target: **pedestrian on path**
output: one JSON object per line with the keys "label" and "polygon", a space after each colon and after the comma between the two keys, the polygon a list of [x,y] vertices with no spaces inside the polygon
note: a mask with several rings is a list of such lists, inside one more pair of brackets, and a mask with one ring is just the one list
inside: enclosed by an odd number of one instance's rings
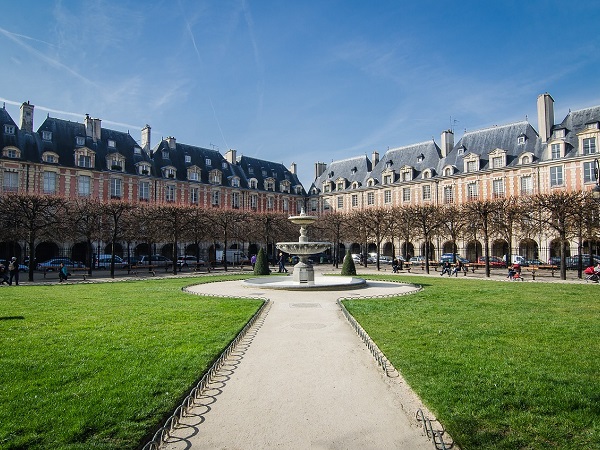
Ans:
{"label": "pedestrian on path", "polygon": [[288,273],[288,271],[285,267],[285,260],[284,256],[282,252],[280,252],[279,255],[279,261],[278,259],[279,268],[278,272],[281,273]]}
{"label": "pedestrian on path", "polygon": [[13,279],[15,280],[15,285],[19,285],[19,265],[16,257],[13,256],[10,262],[8,267],[9,273],[9,285],[12,285]]}

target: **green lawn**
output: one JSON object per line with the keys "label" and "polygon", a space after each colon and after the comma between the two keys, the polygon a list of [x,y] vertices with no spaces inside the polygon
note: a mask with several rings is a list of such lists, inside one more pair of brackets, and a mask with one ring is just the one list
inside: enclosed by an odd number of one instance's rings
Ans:
{"label": "green lawn", "polygon": [[181,293],[180,287],[216,279],[212,277],[111,283],[13,287],[0,289],[0,449],[130,449],[138,447],[147,434],[160,424],[258,309],[263,301],[243,299],[214,299]]}
{"label": "green lawn", "polygon": [[406,282],[422,284],[425,289],[418,294],[389,299],[349,300],[344,303],[424,402],[439,418],[462,449],[600,449],[600,293],[598,285],[493,282],[480,280],[440,279],[429,277],[409,277]]}

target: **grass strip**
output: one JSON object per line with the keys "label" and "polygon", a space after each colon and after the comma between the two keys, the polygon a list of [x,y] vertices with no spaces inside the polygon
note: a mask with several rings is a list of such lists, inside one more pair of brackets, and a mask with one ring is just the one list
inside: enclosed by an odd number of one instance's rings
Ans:
{"label": "grass strip", "polygon": [[245,276],[225,276],[70,285],[30,286],[0,290],[0,449],[132,449],[176,407],[181,399],[237,334],[262,304],[260,300],[213,298],[181,293],[182,286],[210,281],[241,279]]}
{"label": "grass strip", "polygon": [[[403,281],[424,285],[424,290],[417,294],[389,299],[345,300],[344,304],[432,411],[436,414],[463,450],[480,449],[600,449],[600,305],[597,285],[546,283],[515,283],[462,279],[438,279],[430,277],[411,277]],[[390,277],[372,277],[386,281]]]}

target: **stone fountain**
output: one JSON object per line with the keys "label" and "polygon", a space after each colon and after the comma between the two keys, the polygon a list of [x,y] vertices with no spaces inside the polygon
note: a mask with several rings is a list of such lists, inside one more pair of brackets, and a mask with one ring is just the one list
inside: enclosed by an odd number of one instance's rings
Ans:
{"label": "stone fountain", "polygon": [[300,236],[298,242],[284,242],[276,243],[276,247],[280,250],[289,254],[294,254],[298,256],[300,260],[293,268],[293,281],[300,283],[305,283],[309,285],[314,285],[314,270],[309,261],[309,255],[322,252],[332,245],[328,242],[314,242],[308,241],[307,232],[307,226],[316,221],[317,217],[307,215],[302,207],[300,215],[288,217],[291,222],[300,226]]}
{"label": "stone fountain", "polygon": [[328,242],[312,242],[307,239],[307,227],[318,219],[317,217],[307,215],[302,207],[300,215],[288,217],[291,222],[300,226],[300,236],[298,242],[284,242],[276,243],[276,248],[289,254],[297,255],[300,260],[293,268],[292,278],[279,276],[273,277],[254,278],[243,281],[246,286],[268,289],[276,289],[297,290],[301,289],[324,290],[352,289],[366,286],[365,280],[360,278],[347,276],[315,276],[313,267],[308,260],[310,255],[322,252],[332,245]]}

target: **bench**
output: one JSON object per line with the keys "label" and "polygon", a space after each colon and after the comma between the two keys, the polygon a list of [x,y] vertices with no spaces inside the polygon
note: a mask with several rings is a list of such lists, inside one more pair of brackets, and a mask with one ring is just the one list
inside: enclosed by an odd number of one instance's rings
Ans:
{"label": "bench", "polygon": [[541,270],[550,270],[551,272],[551,276],[554,277],[555,272],[558,268],[558,266],[552,265],[538,265],[534,266],[527,266],[522,268],[531,273],[532,275],[532,279],[535,280],[536,273]]}
{"label": "bench", "polygon": [[153,277],[154,276],[156,275],[155,269],[158,267],[155,265],[149,265],[137,264],[131,266],[129,272],[129,274],[133,275],[137,275],[139,271],[143,270],[148,269],[148,273],[151,273]]}
{"label": "bench", "polygon": [[191,264],[188,264],[188,267],[192,267],[193,271],[196,272],[206,272],[210,273],[211,269],[210,265],[206,265],[205,263],[195,263]]}
{"label": "bench", "polygon": [[75,272],[82,272],[81,275],[84,281],[86,281],[88,276],[92,276],[87,272],[89,272],[89,268],[85,267],[74,267],[72,268],[68,268],[68,272],[71,273],[71,277],[72,275],[73,277]]}

